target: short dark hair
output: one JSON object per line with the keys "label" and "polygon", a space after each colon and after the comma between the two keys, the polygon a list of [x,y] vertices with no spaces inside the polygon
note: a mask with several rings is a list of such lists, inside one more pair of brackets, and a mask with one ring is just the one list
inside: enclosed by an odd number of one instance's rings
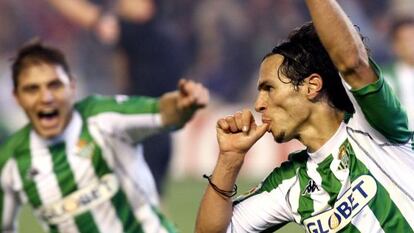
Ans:
{"label": "short dark hair", "polygon": [[390,28],[390,33],[391,39],[395,39],[395,37],[399,29],[405,26],[414,26],[414,17],[410,16],[400,16],[402,17],[394,18],[392,21]]}
{"label": "short dark hair", "polygon": [[322,96],[326,96],[329,103],[332,106],[340,110],[351,113],[355,112],[353,106],[343,86],[337,69],[330,58],[327,52],[320,41],[312,22],[308,22],[300,27],[295,29],[289,34],[288,39],[282,42],[272,49],[272,51],[265,56],[263,60],[270,56],[277,54],[282,55],[284,58],[280,66],[278,71],[291,80],[289,81],[294,87],[296,89],[303,84],[305,78],[314,73],[319,74],[323,80],[323,86],[321,92]]}
{"label": "short dark hair", "polygon": [[12,74],[13,88],[16,90],[18,83],[18,79],[23,70],[28,67],[32,65],[36,65],[44,63],[58,65],[60,65],[63,69],[68,75],[71,80],[72,78],[68,64],[65,57],[61,51],[55,48],[43,45],[40,40],[35,39],[25,45],[20,49],[18,51],[16,56],[13,60],[12,67]]}

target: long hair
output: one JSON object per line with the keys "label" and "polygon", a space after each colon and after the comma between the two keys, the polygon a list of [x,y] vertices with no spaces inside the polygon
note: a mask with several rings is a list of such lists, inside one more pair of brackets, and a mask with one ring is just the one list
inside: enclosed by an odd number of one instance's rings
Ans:
{"label": "long hair", "polygon": [[334,65],[327,52],[320,41],[312,22],[308,22],[300,27],[295,29],[289,34],[288,39],[274,47],[271,52],[266,55],[263,60],[270,56],[277,54],[282,55],[284,58],[282,63],[279,68],[278,72],[289,78],[290,82],[294,87],[297,90],[299,86],[303,84],[305,78],[314,73],[319,74],[323,80],[323,86],[320,93],[321,97],[326,97],[330,105],[342,111],[353,113],[354,109],[352,104],[343,86],[337,69]]}

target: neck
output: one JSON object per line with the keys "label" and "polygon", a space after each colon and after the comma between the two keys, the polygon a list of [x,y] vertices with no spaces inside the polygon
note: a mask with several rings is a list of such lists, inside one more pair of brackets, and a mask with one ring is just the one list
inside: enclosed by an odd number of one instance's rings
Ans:
{"label": "neck", "polygon": [[306,124],[300,132],[299,140],[307,147],[310,152],[315,152],[320,148],[335,134],[344,118],[345,113],[334,108],[325,106],[317,109],[310,117]]}

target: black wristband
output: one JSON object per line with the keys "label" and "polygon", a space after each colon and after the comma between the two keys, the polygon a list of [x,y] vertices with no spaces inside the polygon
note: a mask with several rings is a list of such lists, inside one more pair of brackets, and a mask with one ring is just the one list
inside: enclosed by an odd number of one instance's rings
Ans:
{"label": "black wristband", "polygon": [[207,179],[212,188],[217,192],[222,195],[226,197],[230,198],[236,195],[237,193],[237,185],[235,184],[233,188],[233,190],[229,191],[223,190],[217,187],[211,180],[212,175],[208,176],[205,174],[204,173],[203,178]]}

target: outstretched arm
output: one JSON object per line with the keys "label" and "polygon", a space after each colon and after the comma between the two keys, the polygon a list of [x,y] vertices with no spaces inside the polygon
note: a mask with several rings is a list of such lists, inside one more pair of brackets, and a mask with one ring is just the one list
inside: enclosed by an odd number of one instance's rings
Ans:
{"label": "outstretched arm", "polygon": [[[219,120],[216,127],[219,146],[219,157],[211,178],[212,183],[222,190],[231,191],[233,188],[247,152],[256,141],[264,135],[268,127],[268,124],[257,126],[253,117],[250,111],[244,110],[243,112],[239,112],[232,116],[228,116]],[[230,197],[220,194],[209,185],[206,190],[201,203],[196,223],[196,233],[207,233],[226,232],[231,220],[233,210],[232,205],[232,201]]]}
{"label": "outstretched arm", "polygon": [[63,15],[71,21],[85,28],[90,28],[94,26],[98,21],[101,14],[101,8],[96,5],[86,0],[46,0],[54,7]]}
{"label": "outstretched arm", "polygon": [[205,107],[209,100],[209,93],[207,89],[201,84],[190,80],[181,79],[179,82],[177,91],[169,92],[161,96],[159,104],[162,123],[164,127],[171,128],[180,128],[184,126],[192,117],[196,112],[198,110]]}
{"label": "outstretched arm", "polygon": [[376,81],[378,79],[369,64],[368,54],[360,36],[353,24],[339,5],[336,0],[306,0],[315,28],[321,41],[331,58],[333,62],[347,83],[354,89],[358,89]]}

